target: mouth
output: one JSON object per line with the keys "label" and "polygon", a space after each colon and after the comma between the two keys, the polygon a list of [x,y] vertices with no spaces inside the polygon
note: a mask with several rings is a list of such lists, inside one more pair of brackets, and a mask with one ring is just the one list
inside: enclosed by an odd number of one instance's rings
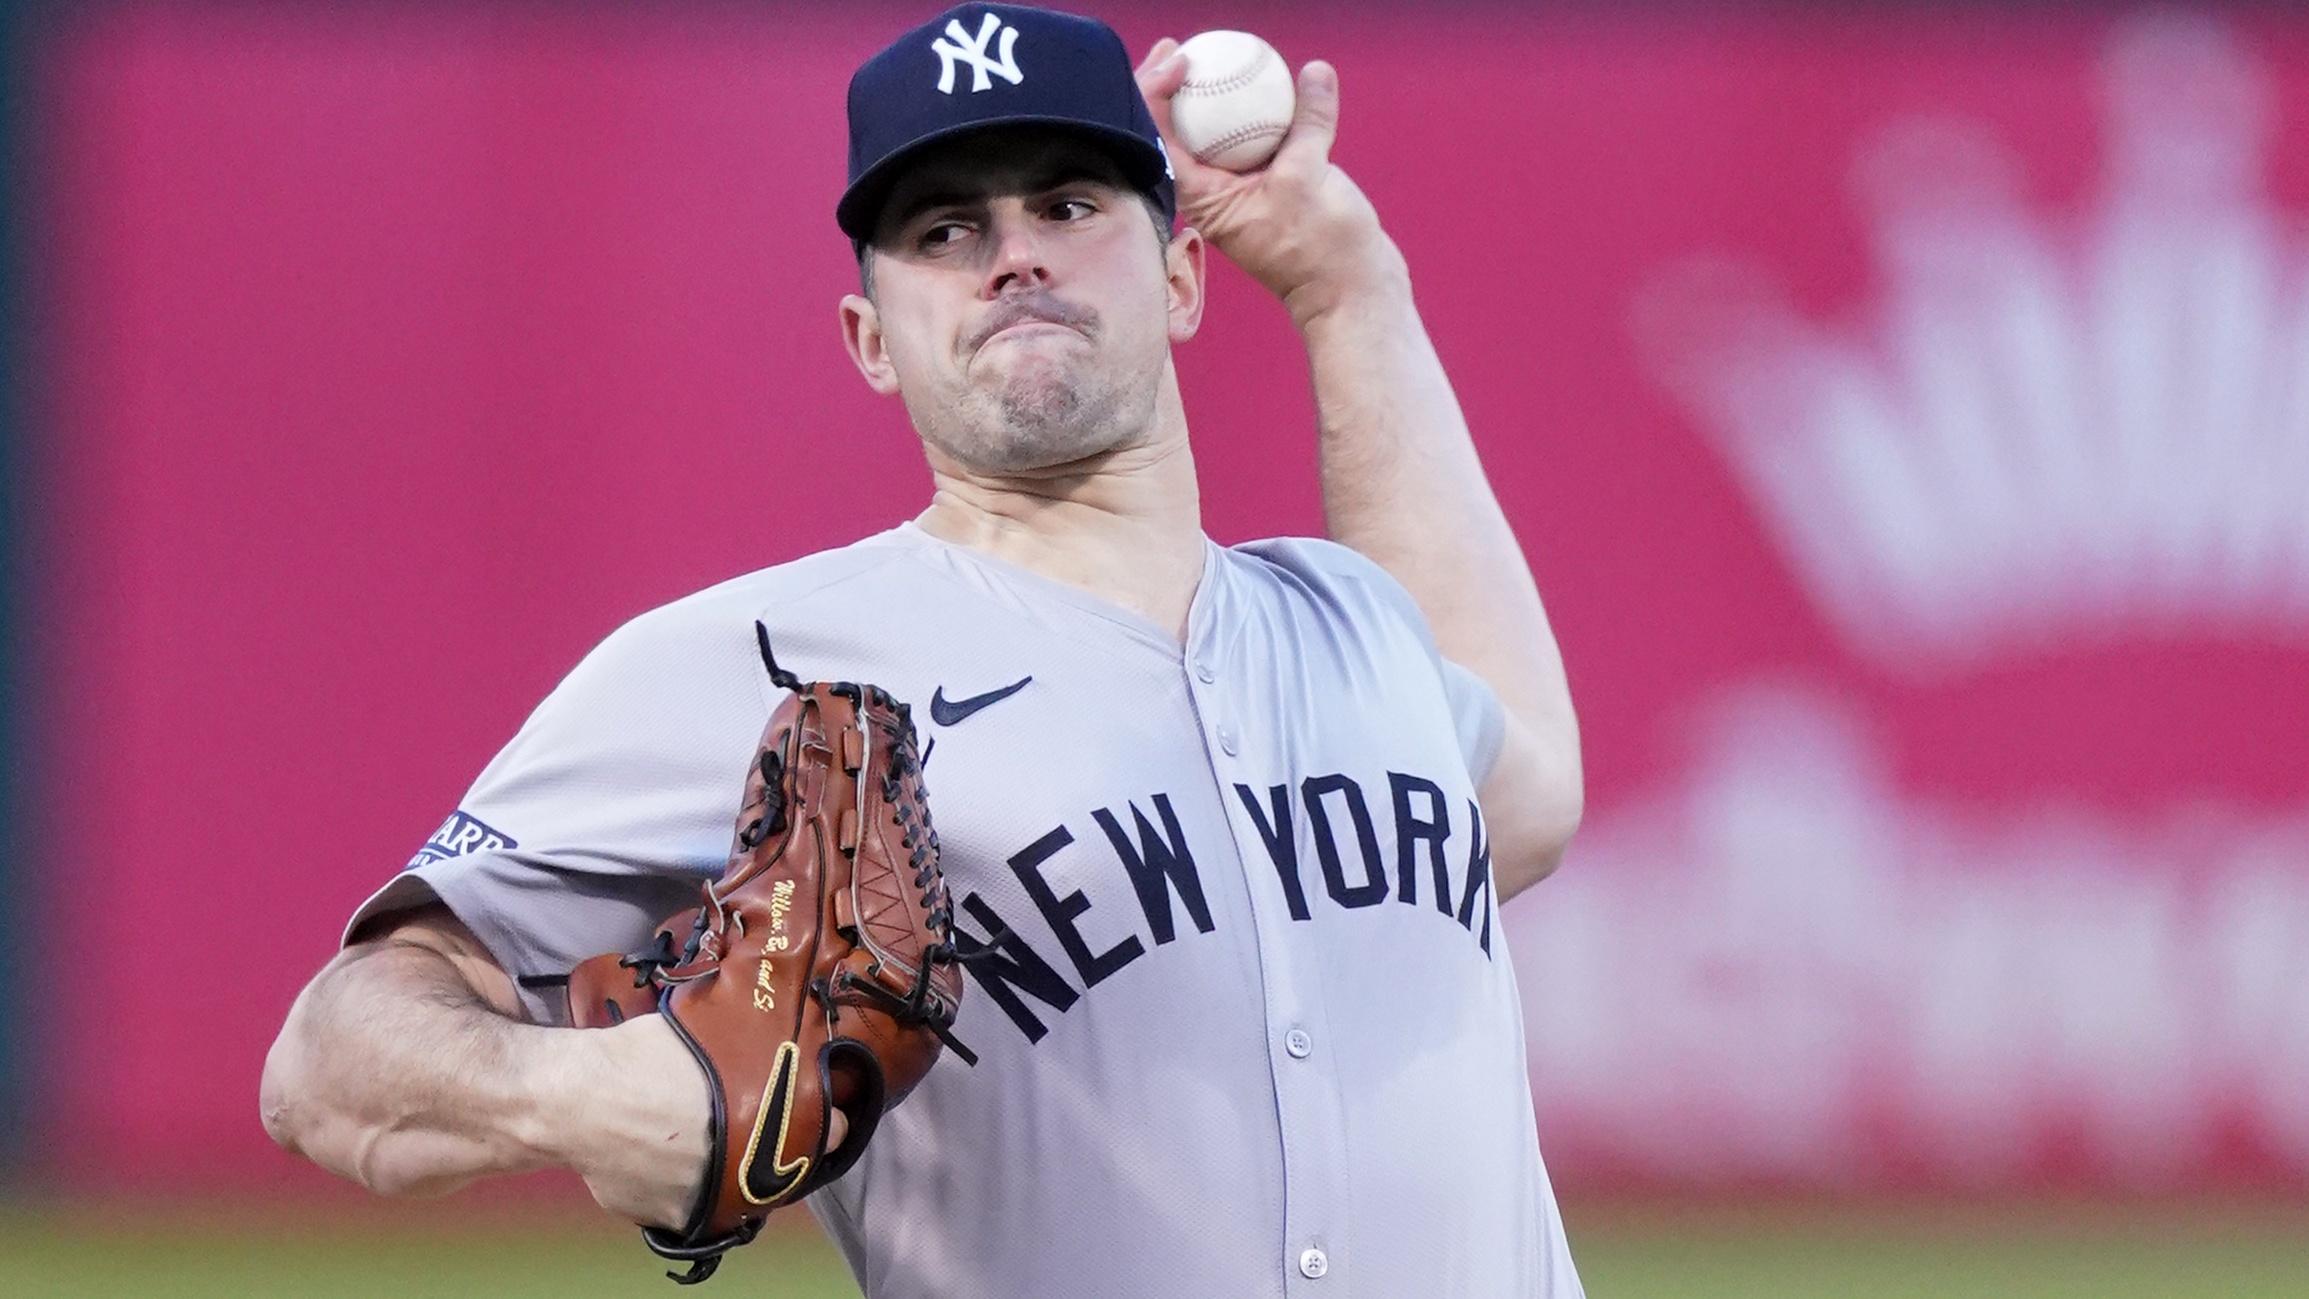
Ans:
{"label": "mouth", "polygon": [[1088,340],[1096,330],[1096,314],[1046,293],[1001,302],[971,341],[970,352],[976,353],[1000,337],[1020,340],[1046,333],[1060,332]]}
{"label": "mouth", "polygon": [[984,341],[990,343],[998,339],[1017,338],[1022,336],[1045,333],[1057,333],[1080,336],[1079,332],[1072,327],[1055,322],[1036,319],[1029,319],[1006,326],[996,331]]}

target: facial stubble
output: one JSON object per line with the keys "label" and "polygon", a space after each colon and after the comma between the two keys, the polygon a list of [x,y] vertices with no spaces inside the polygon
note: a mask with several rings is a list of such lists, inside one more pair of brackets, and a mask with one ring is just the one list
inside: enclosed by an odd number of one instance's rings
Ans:
{"label": "facial stubble", "polygon": [[[976,469],[998,473],[1016,473],[1078,462],[1116,449],[1143,433],[1154,412],[1154,384],[1122,371],[1096,347],[1098,325],[1092,323],[1089,352],[1066,340],[991,340],[986,346],[1032,349],[1029,355],[1009,359],[1010,368],[996,379],[967,387],[944,421],[925,422],[925,435],[950,456]],[[1053,348],[1069,354],[1050,355],[1044,349]],[[946,426],[932,432],[931,423]]]}

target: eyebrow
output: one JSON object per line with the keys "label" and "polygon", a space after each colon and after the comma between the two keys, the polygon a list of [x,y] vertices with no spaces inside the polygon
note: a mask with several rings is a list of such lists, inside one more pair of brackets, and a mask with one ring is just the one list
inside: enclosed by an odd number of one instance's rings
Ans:
{"label": "eyebrow", "polygon": [[1029,175],[1026,183],[1015,188],[1007,185],[972,190],[949,184],[914,195],[902,196],[889,207],[896,225],[903,226],[924,212],[943,207],[966,207],[1006,193],[1040,194],[1072,184],[1087,182],[1120,190],[1128,187],[1117,173],[1088,162],[1069,162],[1050,166]]}

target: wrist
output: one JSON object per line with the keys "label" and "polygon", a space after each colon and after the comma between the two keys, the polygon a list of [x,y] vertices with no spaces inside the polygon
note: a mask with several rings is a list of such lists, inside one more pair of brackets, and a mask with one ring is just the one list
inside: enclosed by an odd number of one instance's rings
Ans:
{"label": "wrist", "polygon": [[1390,237],[1376,231],[1375,241],[1351,254],[1336,258],[1325,270],[1281,295],[1295,328],[1308,335],[1335,321],[1377,310],[1399,309],[1412,303],[1408,263]]}

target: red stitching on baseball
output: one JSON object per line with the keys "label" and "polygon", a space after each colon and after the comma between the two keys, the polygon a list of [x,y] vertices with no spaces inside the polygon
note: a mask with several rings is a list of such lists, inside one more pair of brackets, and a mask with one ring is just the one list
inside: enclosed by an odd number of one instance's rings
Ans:
{"label": "red stitching on baseball", "polygon": [[1211,82],[1197,82],[1191,77],[1181,85],[1179,94],[1213,94],[1233,90],[1249,84],[1264,67],[1267,61],[1267,54],[1262,50],[1252,62],[1228,77]]}
{"label": "red stitching on baseball", "polygon": [[1262,123],[1239,128],[1219,137],[1194,153],[1199,160],[1208,162],[1212,155],[1222,153],[1238,144],[1272,135],[1278,136],[1287,133],[1287,126],[1270,123]]}

